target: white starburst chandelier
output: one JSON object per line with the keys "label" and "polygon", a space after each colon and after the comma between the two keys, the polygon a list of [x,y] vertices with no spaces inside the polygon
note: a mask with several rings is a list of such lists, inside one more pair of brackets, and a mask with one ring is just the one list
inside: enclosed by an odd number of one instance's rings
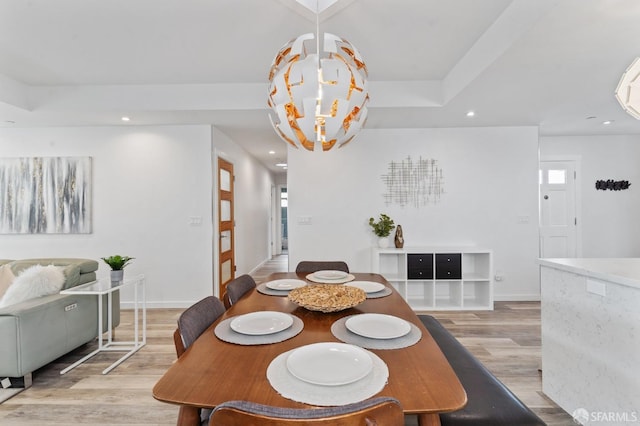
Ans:
{"label": "white starburst chandelier", "polygon": [[640,119],[640,58],[636,58],[623,74],[617,87],[615,93],[616,98],[623,108],[631,115],[637,119]]}
{"label": "white starburst chandelier", "polygon": [[[303,5],[316,13],[316,34],[310,33],[302,35],[284,45],[274,58],[269,75],[268,105],[272,110],[270,116],[271,122],[277,134],[284,140],[296,148],[301,146],[308,150],[313,151],[317,145],[326,152],[335,146],[341,147],[352,140],[363,126],[367,116],[368,91],[367,72],[366,66],[358,50],[346,40],[329,33],[323,33],[323,44],[320,40],[319,23],[319,13],[334,2],[322,5],[316,0],[313,8],[301,1]],[[315,53],[308,53],[308,46],[313,44],[315,39]]]}

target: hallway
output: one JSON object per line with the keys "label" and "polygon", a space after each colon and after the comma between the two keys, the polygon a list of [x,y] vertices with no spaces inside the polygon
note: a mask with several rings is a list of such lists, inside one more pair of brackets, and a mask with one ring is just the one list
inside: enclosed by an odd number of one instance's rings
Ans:
{"label": "hallway", "polygon": [[277,272],[288,272],[288,254],[282,254],[274,257],[267,261],[259,268],[255,271],[250,274],[258,284],[262,282],[269,274]]}

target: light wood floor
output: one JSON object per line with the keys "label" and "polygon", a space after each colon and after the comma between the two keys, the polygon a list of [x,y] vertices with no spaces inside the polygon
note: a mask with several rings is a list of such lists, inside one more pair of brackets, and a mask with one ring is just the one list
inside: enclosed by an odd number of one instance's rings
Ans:
{"label": "light wood floor", "polygon": [[[63,376],[59,375],[60,370],[96,347],[95,343],[85,345],[34,373],[33,387],[0,404],[0,424],[4,426],[59,425],[176,425],[177,407],[155,401],[151,395],[151,388],[175,359],[172,334],[181,309],[149,309],[148,314],[148,344],[135,355],[107,375],[102,375],[101,371],[118,357],[117,353],[100,354]],[[570,416],[541,393],[540,364],[540,303],[521,302],[517,303],[498,302],[494,311],[429,312],[437,318],[501,380],[549,425],[574,425]],[[287,269],[286,256],[269,262],[253,275],[258,282],[270,273]],[[132,318],[131,312],[124,310],[118,332],[118,339],[128,339],[126,329]]]}

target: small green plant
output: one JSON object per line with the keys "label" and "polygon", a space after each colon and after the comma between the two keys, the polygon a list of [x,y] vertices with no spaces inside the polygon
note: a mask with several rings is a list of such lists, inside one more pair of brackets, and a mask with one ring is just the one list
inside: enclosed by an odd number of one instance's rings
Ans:
{"label": "small green plant", "polygon": [[369,220],[369,224],[373,229],[374,234],[380,237],[385,237],[389,236],[391,232],[395,227],[394,221],[386,214],[380,214],[380,218],[377,223],[372,216]]}
{"label": "small green plant", "polygon": [[110,266],[112,270],[122,270],[126,266],[134,259],[133,257],[116,255],[104,258],[105,257],[101,258],[104,262]]}

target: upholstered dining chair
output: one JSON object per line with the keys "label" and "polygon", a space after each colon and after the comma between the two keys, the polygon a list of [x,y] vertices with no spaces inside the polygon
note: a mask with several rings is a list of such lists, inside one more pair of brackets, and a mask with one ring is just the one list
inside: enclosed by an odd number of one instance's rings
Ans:
{"label": "upholstered dining chair", "polygon": [[[178,359],[192,343],[214,322],[225,312],[225,308],[222,302],[216,296],[208,296],[186,309],[177,320],[178,326],[174,333],[174,342]],[[178,424],[187,425],[185,424],[196,425],[207,424],[211,409],[199,409],[197,412],[192,409],[184,409],[182,406],[179,411],[178,420]]]}
{"label": "upholstered dining chair", "polygon": [[223,297],[224,306],[228,309],[231,306],[237,302],[240,298],[253,289],[256,288],[256,284],[253,278],[249,275],[245,274],[238,277],[234,279],[226,285],[225,290]]}
{"label": "upholstered dining chair", "polygon": [[296,267],[296,273],[311,273],[316,272],[322,270],[336,270],[345,272],[349,274],[349,268],[346,262],[342,261],[300,261]]}
{"label": "upholstered dining chair", "polygon": [[197,302],[185,310],[180,316],[178,320],[178,327],[174,333],[174,342],[176,349],[177,356],[180,357],[189,346],[216,320],[224,313],[226,309],[220,299],[214,296],[208,296]]}
{"label": "upholstered dining chair", "polygon": [[220,404],[212,411],[209,426],[248,426],[252,425],[269,426],[372,426],[404,426],[404,417],[402,407],[396,399],[388,397],[377,397],[356,403],[337,407],[328,407],[313,409],[303,409],[283,408],[264,405],[246,401],[231,401]]}

